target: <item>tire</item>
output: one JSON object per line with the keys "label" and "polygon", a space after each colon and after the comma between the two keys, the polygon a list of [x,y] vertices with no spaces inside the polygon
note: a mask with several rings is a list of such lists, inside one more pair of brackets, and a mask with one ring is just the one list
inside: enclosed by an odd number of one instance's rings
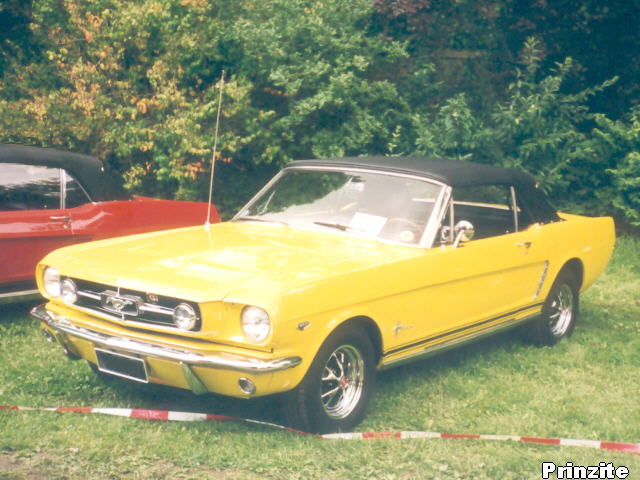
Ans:
{"label": "tire", "polygon": [[579,295],[578,282],[570,270],[562,270],[554,282],[543,306],[541,316],[531,323],[529,331],[530,337],[536,344],[550,346],[554,345],[564,338],[570,336],[575,327],[579,309]]}
{"label": "tire", "polygon": [[335,330],[321,346],[303,380],[285,399],[286,414],[292,426],[301,430],[312,433],[328,433],[349,431],[362,421],[375,387],[375,358],[372,343],[364,330],[346,325]]}

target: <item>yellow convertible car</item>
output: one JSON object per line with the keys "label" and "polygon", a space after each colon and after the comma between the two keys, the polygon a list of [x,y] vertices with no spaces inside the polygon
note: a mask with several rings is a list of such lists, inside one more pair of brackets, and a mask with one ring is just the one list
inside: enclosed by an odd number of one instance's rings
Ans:
{"label": "yellow convertible car", "polygon": [[229,222],[105,240],[63,248],[47,255],[36,268],[39,289],[49,302],[32,310],[48,339],[58,343],[69,357],[86,359],[96,371],[144,383],[151,382],[192,390],[245,398],[282,393],[291,424],[307,431],[326,432],[352,429],[363,418],[375,386],[376,372],[526,322],[526,330],[533,341],[550,346],[572,332],[578,312],[579,295],[595,281],[610,259],[615,237],[612,219],[556,213],[529,175],[492,166],[448,160],[407,157],[374,157],[293,161],[270,182]]}

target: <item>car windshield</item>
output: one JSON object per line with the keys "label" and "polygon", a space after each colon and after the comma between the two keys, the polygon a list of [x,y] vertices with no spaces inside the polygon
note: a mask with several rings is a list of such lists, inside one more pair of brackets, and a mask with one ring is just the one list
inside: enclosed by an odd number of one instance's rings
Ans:
{"label": "car windshield", "polygon": [[328,229],[366,237],[414,245],[419,244],[441,190],[441,185],[424,180],[399,175],[355,171],[336,171],[297,168],[284,171],[271,185],[252,200],[233,220],[240,221],[246,220],[282,223],[293,226]]}

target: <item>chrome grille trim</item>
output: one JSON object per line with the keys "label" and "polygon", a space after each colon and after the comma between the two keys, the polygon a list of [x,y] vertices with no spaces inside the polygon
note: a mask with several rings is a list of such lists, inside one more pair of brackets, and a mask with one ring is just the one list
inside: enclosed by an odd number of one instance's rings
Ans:
{"label": "chrome grille trim", "polygon": [[[184,303],[193,307],[198,318],[196,325],[190,332],[196,332],[201,330],[201,316],[199,307],[197,303],[176,298],[153,294],[157,299],[157,303],[149,303],[148,298],[152,292],[145,292],[68,277],[76,283],[78,299],[72,306],[91,315],[97,315],[110,320],[139,328],[147,328],[152,325],[170,332],[186,332],[173,324],[173,310],[178,305]],[[132,311],[125,311],[119,312],[103,303],[104,294],[125,298],[135,298],[138,302],[137,308]]]}

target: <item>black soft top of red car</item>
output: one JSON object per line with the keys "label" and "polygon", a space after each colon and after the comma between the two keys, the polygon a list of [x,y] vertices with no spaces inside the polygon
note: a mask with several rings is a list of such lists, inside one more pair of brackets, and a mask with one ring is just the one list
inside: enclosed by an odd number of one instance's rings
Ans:
{"label": "black soft top of red car", "polygon": [[503,184],[516,186],[535,219],[543,223],[547,223],[560,220],[557,213],[537,186],[535,178],[525,172],[484,164],[439,158],[408,156],[372,156],[370,157],[351,157],[293,161],[286,166],[291,167],[301,167],[310,166],[344,168],[355,168],[375,170],[419,176],[440,182],[453,187],[460,187],[491,184]]}
{"label": "black soft top of red car", "polygon": [[116,179],[106,172],[102,161],[96,157],[49,148],[45,148],[17,145],[0,145],[0,163],[13,163],[33,165],[64,169],[74,177],[85,189],[93,201],[126,200],[130,199],[130,195],[120,186]]}

